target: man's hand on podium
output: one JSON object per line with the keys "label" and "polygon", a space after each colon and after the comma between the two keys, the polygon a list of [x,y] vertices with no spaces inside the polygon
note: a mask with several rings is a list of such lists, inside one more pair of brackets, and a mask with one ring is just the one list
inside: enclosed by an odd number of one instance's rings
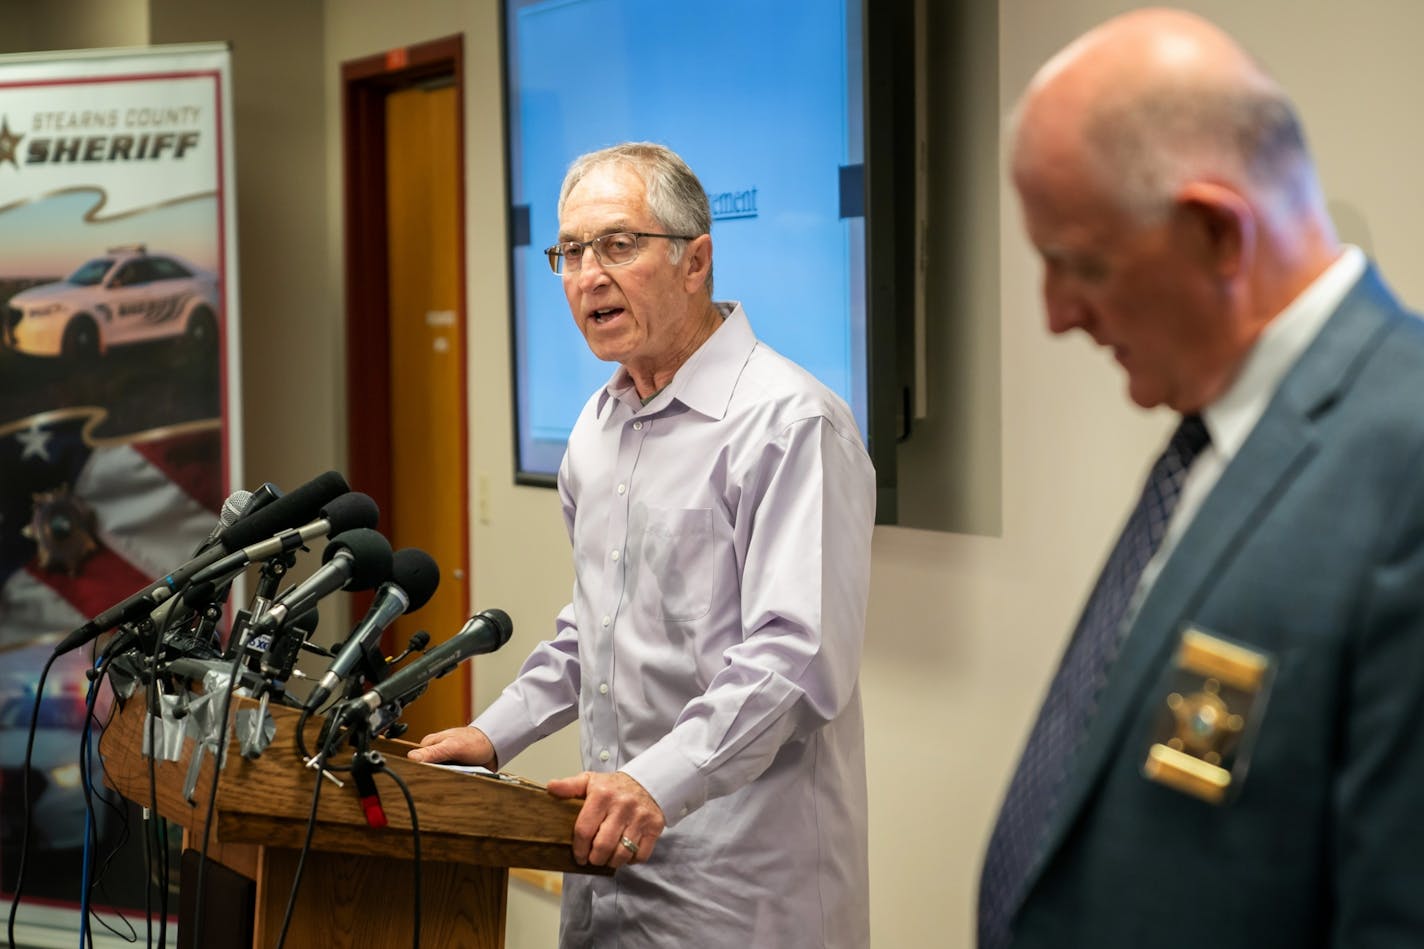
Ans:
{"label": "man's hand on podium", "polygon": [[496,753],[488,737],[479,729],[472,726],[461,726],[440,731],[425,736],[420,740],[419,747],[408,752],[407,757],[415,761],[433,764],[445,763],[484,766],[496,771],[498,766]]}
{"label": "man's hand on podium", "polygon": [[585,772],[572,777],[552,780],[547,783],[547,790],[558,798],[586,798],[575,824],[573,846],[575,859],[581,864],[591,863],[617,869],[629,863],[645,862],[651,857],[656,841],[665,827],[664,813],[648,792],[634,778],[623,772],[607,773]]}

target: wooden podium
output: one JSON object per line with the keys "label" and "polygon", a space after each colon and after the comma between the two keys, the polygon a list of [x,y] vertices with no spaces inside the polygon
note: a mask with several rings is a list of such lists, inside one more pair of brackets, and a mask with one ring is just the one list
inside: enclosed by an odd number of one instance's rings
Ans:
{"label": "wooden podium", "polygon": [[[390,826],[376,830],[367,825],[350,772],[337,773],[346,786],[338,787],[301,763],[295,738],[298,710],[269,706],[277,730],[270,746],[254,761],[241,757],[231,741],[217,792],[208,857],[256,881],[255,947],[269,949],[276,944],[307,826],[314,782],[323,779],[316,824],[286,942],[291,947],[384,947],[410,944],[414,894],[410,819],[405,799],[389,776],[374,776]],[[574,863],[570,844],[573,824],[582,802],[554,799],[541,786],[516,778],[478,776],[407,760],[411,743],[378,739],[373,746],[406,782],[416,803],[422,855],[421,938],[430,946],[502,947],[509,866],[582,873],[609,871]],[[107,782],[128,799],[146,807],[150,802],[150,761],[142,754],[145,707],[141,692],[114,713],[100,744]],[[182,760],[155,764],[158,814],[184,828],[195,849],[201,846],[214,765],[212,753],[205,754],[191,803],[182,792],[196,742],[185,738]],[[321,721],[314,716],[307,724],[306,747],[314,749]],[[237,696],[232,711],[258,708],[255,701]],[[350,748],[332,761],[350,763]]]}

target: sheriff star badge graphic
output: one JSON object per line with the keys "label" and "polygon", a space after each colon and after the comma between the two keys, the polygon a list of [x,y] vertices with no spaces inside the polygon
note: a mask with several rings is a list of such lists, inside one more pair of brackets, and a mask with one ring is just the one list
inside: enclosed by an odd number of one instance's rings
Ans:
{"label": "sheriff star badge graphic", "polygon": [[18,147],[24,136],[12,133],[8,125],[8,116],[0,120],[0,165],[7,162],[18,170],[19,166],[16,155]]}

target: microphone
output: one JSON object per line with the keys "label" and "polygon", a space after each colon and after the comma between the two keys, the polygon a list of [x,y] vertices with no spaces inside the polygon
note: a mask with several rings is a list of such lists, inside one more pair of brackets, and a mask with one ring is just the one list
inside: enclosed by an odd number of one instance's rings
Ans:
{"label": "microphone", "polygon": [[220,512],[218,522],[204,541],[198,548],[195,555],[205,550],[217,542],[223,531],[241,517],[253,498],[253,493],[243,489],[238,489],[225,500]]}
{"label": "microphone", "polygon": [[366,651],[374,645],[388,626],[400,615],[420,609],[435,592],[440,579],[438,565],[428,553],[417,548],[405,548],[394,553],[391,580],[381,585],[369,610],[353,631],[305,703],[307,709],[314,710],[324,703],[341,682],[349,678],[356,669]]}
{"label": "microphone", "polygon": [[[253,514],[285,495],[273,482],[264,482],[255,492],[240,490],[229,497],[224,506],[220,522],[198,552],[206,549],[218,540],[223,530],[239,519]],[[199,594],[193,594],[195,584],[190,583],[182,598],[185,608],[194,611],[204,610],[209,605],[226,600],[230,587],[230,579],[220,584],[212,583],[203,584]],[[235,516],[228,517],[229,507],[237,500]],[[155,623],[161,624],[164,618],[159,616],[161,609],[153,615]],[[169,601],[166,605],[171,611],[175,606],[174,601]]]}
{"label": "microphone", "polygon": [[329,471],[275,501],[253,516],[240,518],[221,532],[218,544],[199,554],[160,580],[100,613],[74,630],[55,647],[54,656],[61,655],[87,643],[115,626],[143,618],[187,585],[196,573],[216,562],[229,551],[252,543],[259,539],[311,518],[328,502],[349,490],[344,477],[335,471]]}
{"label": "microphone", "polygon": [[323,566],[279,596],[269,609],[253,624],[254,631],[275,629],[285,624],[288,618],[298,616],[310,610],[318,600],[341,589],[362,590],[371,589],[391,576],[393,555],[389,543],[384,536],[369,528],[357,528],[343,533],[331,539],[323,554]]}
{"label": "microphone", "polygon": [[387,667],[394,666],[407,658],[410,654],[423,652],[429,646],[430,634],[424,630],[420,630],[413,634],[407,644],[406,648],[394,657],[390,657],[385,660]]}
{"label": "microphone", "polygon": [[512,622],[507,613],[497,608],[475,613],[457,634],[375,685],[371,690],[345,704],[337,717],[337,721],[347,721],[375,711],[384,704],[401,700],[424,687],[431,681],[443,676],[471,656],[493,652],[506,643],[512,635]]}
{"label": "microphone", "polygon": [[358,528],[374,528],[379,519],[379,508],[368,495],[350,491],[334,499],[320,510],[318,518],[300,527],[281,531],[274,536],[231,553],[195,573],[190,580],[195,585],[216,582],[225,575],[238,572],[252,563],[264,561],[283,553],[305,546],[311,539],[343,533]]}
{"label": "microphone", "polygon": [[[319,516],[321,509],[335,499],[351,490],[341,473],[332,470],[254,510],[250,510],[223,533],[222,544],[226,551],[235,551],[299,524],[303,524]],[[254,502],[263,498],[267,485],[255,492]]]}
{"label": "microphone", "polygon": [[[217,544],[223,531],[244,515],[249,508],[254,497],[254,493],[243,489],[238,489],[225,500],[219,515],[218,522],[208,536],[196,549],[194,553],[195,557]],[[150,617],[157,628],[163,628],[169,623],[174,611],[179,604],[179,599],[168,599],[165,603],[153,611]],[[186,592],[181,602],[190,612],[201,608],[196,601],[190,600]],[[209,595],[202,598],[202,605],[216,598],[217,592],[215,586]]]}
{"label": "microphone", "polygon": [[342,589],[367,590],[383,582],[392,574],[392,554],[389,542],[380,533],[368,528],[357,528],[332,538],[323,554],[323,565],[309,577],[288,589],[250,626],[248,642],[255,650],[266,640],[260,664],[261,673],[275,679],[286,679],[290,674],[305,634],[286,628],[288,620],[309,612],[320,598]]}
{"label": "microphone", "polygon": [[253,492],[248,504],[242,511],[242,516],[251,516],[275,501],[284,497],[284,492],[272,482],[265,482]]}

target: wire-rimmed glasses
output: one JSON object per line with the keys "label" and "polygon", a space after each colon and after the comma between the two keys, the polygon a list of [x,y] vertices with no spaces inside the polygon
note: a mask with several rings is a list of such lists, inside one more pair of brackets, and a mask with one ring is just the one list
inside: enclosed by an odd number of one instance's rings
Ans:
{"label": "wire-rimmed glasses", "polygon": [[694,236],[639,232],[616,232],[599,236],[588,241],[563,241],[545,249],[552,272],[560,276],[578,271],[582,266],[584,254],[591,247],[600,265],[604,267],[614,267],[628,264],[637,258],[641,250],[641,240],[645,238],[660,238],[672,240],[693,240]]}

